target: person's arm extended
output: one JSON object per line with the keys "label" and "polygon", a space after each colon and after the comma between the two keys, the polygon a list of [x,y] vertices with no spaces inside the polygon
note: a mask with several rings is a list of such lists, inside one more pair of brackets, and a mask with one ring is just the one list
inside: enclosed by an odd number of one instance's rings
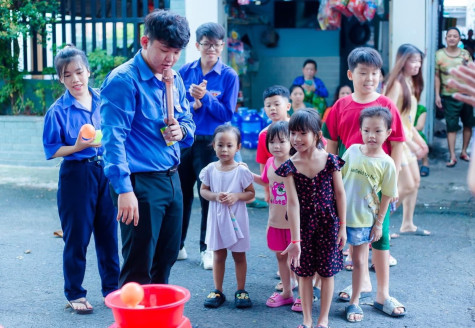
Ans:
{"label": "person's arm extended", "polygon": [[466,66],[461,65],[454,69],[450,69],[450,74],[456,77],[464,83],[451,79],[448,81],[448,85],[453,88],[459,91],[452,96],[458,100],[466,103],[475,107],[475,62],[471,62]]}
{"label": "person's arm extended", "polygon": [[436,72],[434,81],[435,87],[435,103],[438,108],[442,108],[442,104],[440,95],[440,91],[441,83],[440,78],[437,72]]}
{"label": "person's arm extended", "polygon": [[262,186],[267,187],[268,185],[268,183],[263,180],[261,175],[260,175],[253,173],[252,172],[253,176],[254,182]]}
{"label": "person's arm extended", "polygon": [[399,173],[401,168],[402,148],[402,142],[398,142],[392,141],[390,142],[391,146],[391,157],[393,160],[396,167],[397,177]]}
{"label": "person's arm extended", "polygon": [[337,244],[339,245],[339,249],[342,250],[346,243],[347,238],[346,229],[346,195],[343,184],[341,171],[335,170],[333,173],[333,186],[336,203],[337,207],[337,211],[340,221],[340,226],[338,234]]}
{"label": "person's arm extended", "polygon": [[288,254],[290,262],[296,267],[300,266],[301,241],[300,230],[300,207],[297,193],[294,180],[292,174],[290,174],[284,178],[284,183],[286,191],[287,199],[287,213],[288,219],[290,226],[291,238],[291,242],[285,250],[281,254],[283,255]]}

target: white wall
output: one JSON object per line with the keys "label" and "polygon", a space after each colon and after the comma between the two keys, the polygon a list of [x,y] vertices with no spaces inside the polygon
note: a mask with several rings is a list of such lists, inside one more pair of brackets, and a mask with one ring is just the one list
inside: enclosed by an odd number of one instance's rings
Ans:
{"label": "white wall", "polygon": [[[201,24],[209,22],[215,22],[221,24],[226,28],[225,22],[225,18],[223,1],[217,0],[185,0],[185,13],[190,26],[191,36],[190,41],[186,49],[185,61],[190,62],[199,58],[199,53],[195,46],[196,42],[195,31]],[[224,53],[222,57],[226,57]]]}
{"label": "white wall", "polygon": [[426,55],[422,69],[425,87],[421,97],[420,103],[426,107],[428,111],[428,117],[426,125],[426,133],[431,144],[432,140],[432,130],[434,102],[434,86],[433,82],[434,66],[434,59],[437,42],[436,38],[437,24],[437,1],[431,0],[390,0],[390,48],[389,46],[390,70],[393,67],[398,47],[405,43],[410,43],[416,46],[423,51]]}

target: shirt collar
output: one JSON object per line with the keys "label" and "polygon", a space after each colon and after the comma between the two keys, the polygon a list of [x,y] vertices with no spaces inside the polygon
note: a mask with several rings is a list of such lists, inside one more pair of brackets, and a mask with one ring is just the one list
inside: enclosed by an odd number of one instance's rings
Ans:
{"label": "shirt collar", "polygon": [[[218,57],[218,60],[211,70],[211,71],[215,71],[218,75],[221,75],[223,64],[220,57]],[[191,66],[192,69],[200,68],[201,70],[201,59],[199,59],[195,61]]]}
{"label": "shirt collar", "polygon": [[[134,57],[134,63],[138,68],[139,74],[142,80],[146,81],[151,79],[155,77],[154,73],[152,71],[145,61],[141,54],[142,50],[141,48]],[[175,78],[177,75],[176,71],[172,69],[172,71]]]}
{"label": "shirt collar", "polygon": [[[63,99],[63,106],[64,108],[68,108],[73,106],[80,109],[84,109],[84,106],[83,106],[78,102],[74,96],[72,96],[70,92],[66,89]],[[95,90],[88,86],[88,90],[90,93],[92,97],[93,107],[92,105],[93,112],[98,106],[93,105],[100,102],[100,98],[99,93]]]}

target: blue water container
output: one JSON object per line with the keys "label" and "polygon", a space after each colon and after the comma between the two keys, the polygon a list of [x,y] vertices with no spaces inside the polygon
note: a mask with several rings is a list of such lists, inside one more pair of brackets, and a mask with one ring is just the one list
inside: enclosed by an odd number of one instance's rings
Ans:
{"label": "blue water container", "polygon": [[237,112],[234,112],[233,115],[231,122],[231,126],[232,125],[236,127],[241,131],[242,129],[242,119],[241,115]]}
{"label": "blue water container", "polygon": [[262,129],[263,129],[272,123],[272,121],[267,115],[264,109],[265,108],[261,108],[261,112],[260,110],[259,115],[261,116],[262,122]]}
{"label": "blue water container", "polygon": [[262,119],[257,112],[257,110],[248,110],[246,115],[242,116],[242,122],[241,126],[242,130],[242,143],[244,147],[252,149],[258,148],[257,147],[259,133],[262,128]]}

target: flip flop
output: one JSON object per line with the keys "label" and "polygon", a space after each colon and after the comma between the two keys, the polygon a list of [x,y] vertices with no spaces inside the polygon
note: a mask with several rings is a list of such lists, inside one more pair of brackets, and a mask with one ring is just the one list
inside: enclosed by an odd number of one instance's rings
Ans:
{"label": "flip flop", "polygon": [[294,301],[293,297],[286,298],[282,297],[282,296],[280,293],[274,292],[268,299],[266,303],[267,306],[273,308],[279,307],[285,305],[289,305],[294,303]]}
{"label": "flip flop", "polygon": [[399,234],[402,235],[408,235],[425,236],[430,236],[430,233],[426,234],[424,229],[417,227],[415,231],[400,232]]}
{"label": "flip flop", "polygon": [[420,175],[421,177],[425,177],[429,176],[430,170],[428,166],[421,166],[420,171]]}
{"label": "flip flop", "polygon": [[[352,285],[350,285],[346,287],[346,288],[339,292],[338,300],[344,302],[349,302],[351,298],[352,294]],[[361,292],[359,298],[360,300],[364,298],[371,297],[372,293],[373,292]],[[340,295],[343,293],[344,293],[348,295],[348,297],[344,297]]]}
{"label": "flip flop", "polygon": [[[405,306],[402,304],[396,299],[392,297],[386,299],[383,305],[377,302],[374,302],[373,307],[378,310],[383,312],[392,317],[400,317],[405,316],[406,312]],[[400,307],[404,308],[404,312],[397,314],[399,313],[394,313],[394,310],[399,307]]]}
{"label": "flip flop", "polygon": [[450,160],[447,164],[446,162],[446,167],[452,168],[453,166],[454,168],[457,163],[457,160],[452,160],[454,159]]}
{"label": "flip flop", "polygon": [[392,239],[396,239],[400,237],[400,234],[396,233],[392,233],[391,235],[390,233],[390,238]]}
{"label": "flip flop", "polygon": [[[67,308],[71,308],[76,314],[89,314],[93,312],[93,308],[86,298],[83,298],[85,297],[74,300],[72,300],[68,301]],[[84,306],[86,308],[84,309],[80,308],[76,308],[74,304],[79,304]]]}
{"label": "flip flop", "polygon": [[[345,312],[347,321],[352,322],[359,322],[363,320],[363,311],[359,305],[351,304],[345,308]],[[361,315],[361,317],[360,319],[356,319],[353,317],[353,319],[350,319],[351,314],[352,316],[356,315],[356,314]]]}
{"label": "flip flop", "polygon": [[470,160],[470,159],[469,155],[466,154],[462,155],[462,154],[458,157],[461,159],[467,162],[471,161]]}
{"label": "flip flop", "polygon": [[346,271],[352,271],[353,269],[353,263],[350,259],[350,261],[345,260],[343,264]]}

